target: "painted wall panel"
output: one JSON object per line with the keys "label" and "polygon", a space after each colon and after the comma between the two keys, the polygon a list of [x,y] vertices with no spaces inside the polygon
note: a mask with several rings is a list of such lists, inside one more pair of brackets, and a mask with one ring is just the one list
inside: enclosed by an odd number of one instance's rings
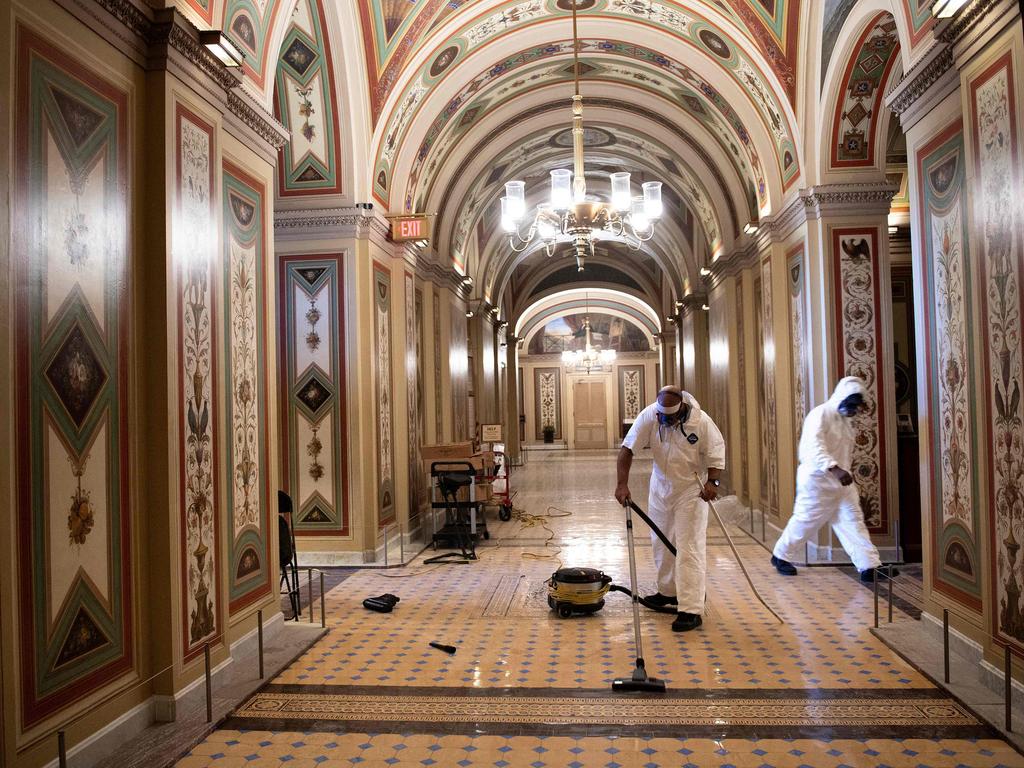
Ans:
{"label": "painted wall panel", "polygon": [[1024,540],[1024,496],[1020,484],[1024,463],[1024,410],[1021,399],[1024,382],[1024,351],[1022,347],[1022,249],[1019,198],[1008,191],[1020,189],[1021,178],[1016,77],[1012,51],[1008,51],[970,81],[968,91],[973,143],[975,225],[981,265],[981,298],[985,345],[984,397],[988,436],[987,452],[991,547],[992,607],[993,632],[998,639],[1024,648],[1024,613],[1021,602],[1022,585],[1018,581],[1020,541]]}
{"label": "painted wall panel", "polygon": [[775,378],[775,356],[774,323],[771,266],[769,258],[762,261],[755,300],[759,309],[757,316],[760,326],[760,333],[758,338],[759,402],[764,405],[760,415],[760,504],[766,513],[777,516],[779,512],[777,408]]}
{"label": "painted wall panel", "polygon": [[932,490],[932,527],[931,556],[933,587],[979,611],[981,607],[981,558],[978,516],[979,481],[975,437],[977,386],[974,374],[974,334],[971,257],[968,230],[966,159],[962,120],[958,120],[917,151],[919,215],[923,247],[916,266],[923,289],[926,348],[927,408],[931,426],[928,458]]}
{"label": "painted wall panel", "polygon": [[392,378],[392,352],[391,271],[376,262],[373,269],[374,291],[374,341],[376,420],[377,426],[376,445],[377,449],[378,525],[384,525],[395,520],[395,473],[393,413],[394,384]]}
{"label": "painted wall panel", "polygon": [[878,232],[875,227],[864,228],[837,228],[832,231],[833,274],[837,361],[840,376],[858,376],[865,382],[867,411],[858,418],[856,424],[857,433],[852,472],[859,488],[862,508],[868,530],[874,532],[888,532],[888,517],[885,439],[888,415],[885,411],[880,371],[884,370]]}
{"label": "painted wall panel", "polygon": [[20,683],[23,724],[28,727],[131,670],[134,662],[128,401],[130,292],[129,255],[128,94],[20,24],[16,30],[16,77],[17,103],[13,248],[15,384],[17,437],[14,454],[17,492],[18,566]]}
{"label": "painted wall panel", "polygon": [[798,441],[802,431],[803,421],[809,410],[808,403],[808,374],[806,320],[807,313],[806,302],[804,264],[804,246],[802,242],[790,251],[787,261],[790,291],[789,295],[791,346],[792,354],[793,412],[796,437]]}
{"label": "painted wall panel", "polygon": [[269,516],[270,488],[267,430],[267,331],[264,311],[266,203],[266,186],[231,163],[225,162],[223,170],[223,220],[225,224],[225,242],[223,287],[225,315],[224,330],[226,346],[227,418],[230,436],[226,442],[228,475],[226,507],[230,515],[228,576],[229,610],[234,613],[269,592],[271,583]]}
{"label": "painted wall panel", "polygon": [[179,423],[181,544],[184,596],[182,603],[184,627],[183,650],[187,660],[200,653],[204,643],[216,638],[222,631],[222,609],[218,588],[221,570],[219,537],[221,508],[218,490],[219,422],[217,398],[216,280],[217,264],[217,242],[209,233],[217,231],[215,162],[216,158],[215,127],[183,104],[175,104],[175,190],[173,254],[178,271],[178,353]]}
{"label": "painted wall panel", "polygon": [[299,536],[349,534],[347,429],[345,400],[346,384],[345,353],[344,258],[342,254],[286,255],[279,259],[278,298],[278,347],[282,405],[282,484],[293,500],[295,532]]}

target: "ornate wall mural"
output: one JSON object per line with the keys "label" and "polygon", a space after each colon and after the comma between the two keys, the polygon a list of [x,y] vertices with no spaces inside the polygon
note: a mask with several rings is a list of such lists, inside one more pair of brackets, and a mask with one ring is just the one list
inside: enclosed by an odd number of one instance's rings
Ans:
{"label": "ornate wall mural", "polygon": [[244,61],[242,69],[260,92],[266,92],[270,73],[268,73],[268,45],[270,32],[273,28],[275,17],[284,4],[273,0],[226,0],[223,21],[223,29],[244,55]]}
{"label": "ornate wall mural", "polygon": [[217,359],[215,282],[216,242],[209,234],[218,230],[215,212],[215,127],[180,103],[174,108],[177,141],[174,231],[181,234],[173,243],[176,264],[180,265],[178,280],[178,314],[181,478],[180,485],[182,564],[186,597],[182,602],[184,626],[184,651],[186,660],[200,653],[204,642],[221,634],[222,628],[218,588],[221,565],[219,557],[220,503],[217,480],[219,443],[216,392]]}
{"label": "ornate wall mural", "polygon": [[185,7],[189,9],[197,15],[199,19],[209,26],[213,25],[214,9],[214,0],[184,0]]}
{"label": "ornate wall mural", "polygon": [[225,313],[224,330],[226,347],[227,415],[230,437],[227,441],[227,507],[231,521],[229,544],[229,610],[233,613],[270,592],[271,579],[268,453],[267,438],[267,363],[264,283],[266,264],[264,236],[266,226],[265,185],[226,161],[223,170],[223,218],[225,225],[225,243],[223,284]]}
{"label": "ornate wall mural", "polygon": [[926,303],[925,323],[928,406],[931,428],[929,457],[932,503],[932,572],[934,588],[981,610],[980,538],[978,528],[978,478],[973,424],[977,424],[977,388],[973,373],[974,342],[967,199],[965,188],[966,159],[962,120],[958,120],[917,151],[918,200],[923,204],[920,214],[923,249],[916,266],[921,275]]}
{"label": "ornate wall mural", "polygon": [[468,356],[468,324],[461,301],[453,301],[451,305],[450,324],[449,357],[451,392],[451,400],[453,412],[453,441],[467,440],[472,437],[468,420],[469,373]]}
{"label": "ornate wall mural", "polygon": [[1021,333],[1022,324],[1021,275],[1022,248],[1017,199],[1006,191],[1020,188],[1016,87],[1012,51],[1007,52],[969,82],[974,164],[975,238],[980,248],[982,313],[985,322],[984,341],[985,359],[984,398],[989,437],[988,451],[992,558],[993,632],[1002,640],[1024,647],[1024,611],[1021,604],[1020,543],[1024,538],[1024,494],[1020,485],[1024,466],[1024,421],[1021,399],[1024,377]]}
{"label": "ornate wall mural", "polygon": [[642,364],[638,366],[618,366],[619,404],[619,417],[620,424],[633,422],[646,405],[645,374],[645,368]]}
{"label": "ornate wall mural", "polygon": [[875,151],[877,134],[883,118],[883,104],[884,90],[892,70],[899,60],[900,48],[895,19],[888,13],[882,13],[871,22],[857,43],[844,75],[833,121],[833,138],[830,164],[832,168],[873,167],[876,162]]}
{"label": "ornate wall mural", "polygon": [[879,309],[881,302],[877,232],[875,228],[832,230],[832,249],[834,288],[833,306],[837,309],[835,320],[838,376],[859,376],[865,382],[867,410],[857,420],[856,446],[851,471],[857,482],[866,524],[869,531],[886,533],[889,525],[887,497],[885,436],[888,416],[884,410],[879,372],[883,367],[882,329]]}
{"label": "ornate wall mural", "polygon": [[535,440],[543,440],[543,429],[545,425],[554,426],[555,430],[554,439],[559,440],[563,439],[561,412],[561,375],[562,369],[558,367],[534,368]]}
{"label": "ornate wall mural", "polygon": [[[801,0],[729,0],[731,6],[744,23],[751,38],[758,46],[783,86],[790,102],[796,104],[796,76],[799,64],[799,43],[798,34],[802,7]],[[803,10],[808,6],[804,2]]]}
{"label": "ornate wall mural", "polygon": [[735,462],[736,454],[732,453],[732,465],[738,467],[738,474],[741,484],[741,500],[750,504],[748,440],[746,361],[745,316],[743,277],[736,280],[736,292],[734,313],[737,343],[736,348],[736,374],[739,388],[738,411],[740,433],[739,462]]}
{"label": "ornate wall mural", "polygon": [[290,24],[281,47],[274,92],[275,114],[291,132],[291,138],[279,151],[278,182],[280,196],[341,193],[340,156],[340,134],[334,74],[324,12],[320,0],[299,0],[293,12]]}
{"label": "ornate wall mural", "polygon": [[375,363],[374,380],[376,405],[377,443],[378,525],[382,526],[394,521],[396,512],[395,499],[394,404],[394,385],[392,377],[392,354],[391,271],[375,262],[373,268],[374,292],[374,357]]}
{"label": "ornate wall mural", "polygon": [[417,518],[423,494],[423,486],[426,481],[422,469],[423,465],[420,447],[423,442],[421,428],[419,385],[418,371],[420,367],[417,318],[418,310],[414,276],[410,273],[404,273],[405,311],[406,358],[405,362],[407,397],[407,417],[409,428],[408,444],[409,488],[409,518],[410,522]]}
{"label": "ornate wall mural", "polygon": [[804,245],[802,243],[790,251],[787,264],[788,268],[790,294],[790,323],[791,337],[794,425],[798,441],[802,431],[803,421],[809,410],[808,395],[808,372],[806,326],[806,304],[804,266]]}
{"label": "ornate wall mural", "polygon": [[[719,293],[711,297],[709,301],[710,308],[708,321],[710,358],[710,395],[707,410],[728,442],[730,401],[729,394],[730,367],[729,326],[731,319],[723,288],[719,288]],[[723,474],[722,484],[724,488],[723,496],[733,492],[731,475],[734,465],[727,461],[726,470]]]}
{"label": "ornate wall mural", "polygon": [[421,289],[417,288],[415,292],[415,349],[417,364],[415,370],[415,387],[417,426],[419,437],[419,442],[416,446],[419,464],[417,468],[420,473],[420,509],[425,508],[429,500],[429,482],[423,467],[421,445],[428,442],[426,426],[425,382],[427,364],[424,331],[424,295]]}
{"label": "ornate wall mural", "polygon": [[554,318],[531,334],[528,325],[522,332],[529,337],[526,354],[533,355],[559,353],[569,350],[584,349],[586,342],[585,322],[589,320],[591,331],[591,340],[594,347],[627,353],[646,352],[652,350],[646,334],[634,323],[624,318],[599,312],[582,312]]}
{"label": "ornate wall mural", "polygon": [[443,379],[441,348],[440,289],[434,289],[432,305],[433,339],[435,414],[435,442],[440,443],[444,442],[443,414],[442,403]]}
{"label": "ornate wall mural", "polygon": [[21,717],[26,728],[132,670],[134,662],[128,401],[130,296],[129,279],[128,199],[131,178],[128,166],[128,94],[20,24],[17,28],[16,88],[20,114],[17,121],[12,264],[14,321],[17,506],[7,512],[17,520]]}
{"label": "ornate wall mural", "polygon": [[279,258],[278,337],[282,429],[282,485],[292,498],[296,536],[323,534],[345,535],[349,533],[347,466],[347,445],[344,301],[344,258],[342,254],[285,255]]}
{"label": "ornate wall mural", "polygon": [[759,282],[759,290],[755,298],[759,311],[757,315],[760,331],[757,341],[760,396],[758,401],[764,404],[760,420],[760,480],[761,484],[760,503],[765,512],[774,516],[779,514],[778,464],[777,445],[777,405],[775,393],[775,354],[772,280],[770,259],[762,261]]}

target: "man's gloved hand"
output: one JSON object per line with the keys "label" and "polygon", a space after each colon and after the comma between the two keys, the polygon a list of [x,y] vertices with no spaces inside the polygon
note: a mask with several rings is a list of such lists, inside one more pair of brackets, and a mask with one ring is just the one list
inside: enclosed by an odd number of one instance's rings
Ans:
{"label": "man's gloved hand", "polygon": [[616,486],[615,494],[615,498],[620,505],[625,506],[627,502],[631,497],[630,491],[627,484],[621,484]]}
{"label": "man's gloved hand", "polygon": [[839,481],[842,486],[850,486],[854,481],[854,479],[850,472],[838,466],[835,466],[830,468],[829,472]]}
{"label": "man's gloved hand", "polygon": [[718,488],[712,483],[709,481],[704,484],[700,497],[703,501],[713,501],[717,499],[718,495]]}

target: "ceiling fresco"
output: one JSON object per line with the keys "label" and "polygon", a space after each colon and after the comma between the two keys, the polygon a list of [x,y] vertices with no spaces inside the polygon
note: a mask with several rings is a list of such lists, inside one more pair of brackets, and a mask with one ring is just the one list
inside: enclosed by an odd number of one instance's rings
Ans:
{"label": "ceiling fresco", "polygon": [[[763,173],[756,150],[746,138],[746,130],[734,114],[730,125],[719,111],[711,109],[700,87],[692,88],[681,86],[659,70],[641,67],[631,62],[601,59],[587,56],[581,61],[582,81],[619,82],[646,90],[661,99],[669,98],[673,107],[683,109],[706,128],[733,166],[741,183],[750,182],[748,191],[751,201],[756,197],[752,179],[757,179],[759,193],[762,199],[765,191]],[[429,184],[435,183],[438,169],[459,149],[469,130],[492,107],[507,101],[511,92],[518,92],[521,97],[532,84],[548,87],[557,82],[571,83],[573,65],[558,61],[526,70],[513,79],[480,97],[446,119],[440,118],[430,129],[410,172],[404,203],[407,210],[417,210],[428,200]],[[675,121],[668,121],[635,104],[617,101],[614,105],[667,125],[689,146],[704,157],[709,168],[717,167],[699,143],[678,128]],[[536,112],[564,110],[561,116],[568,123],[568,90],[565,99],[536,107],[520,114],[514,122],[520,122]],[[584,98],[585,108],[608,103],[600,98]],[[487,138],[498,138],[511,126],[507,125],[490,133]]]}
{"label": "ceiling fresco", "polygon": [[[774,89],[744,48],[697,14],[674,4],[650,1],[639,4],[633,0],[598,0],[589,10],[605,19],[617,16],[668,34],[703,53],[714,66],[727,73],[745,93],[775,144],[776,160],[785,189],[794,182],[800,171],[789,117]],[[382,203],[389,201],[388,177],[399,147],[404,143],[409,124],[423,122],[420,109],[434,88],[463,60],[483,44],[552,15],[541,0],[529,0],[503,7],[498,11],[475,20],[447,39],[444,47],[422,65],[391,110],[379,146],[374,176],[378,182],[375,191]],[[568,54],[572,48],[563,41],[535,47],[512,57],[489,63],[486,71],[481,73],[436,118],[433,130],[447,122],[466,101],[491,82],[519,66],[548,57]],[[621,41],[599,40],[593,44],[604,44],[604,52],[633,58],[664,69],[696,88],[717,108],[732,111],[718,92],[704,77],[650,49]],[[748,128],[742,127],[739,133],[745,143],[749,141]]]}
{"label": "ceiling fresco", "polygon": [[275,115],[291,132],[291,138],[280,150],[278,168],[280,196],[335,194],[341,192],[339,169],[340,141],[334,78],[323,8],[320,0],[298,0],[282,44],[274,91]]}
{"label": "ceiling fresco", "polygon": [[285,3],[274,0],[227,0],[223,20],[223,27],[245,56],[243,71],[261,93],[267,91],[268,42],[275,18]]}
{"label": "ceiling fresco", "polygon": [[[369,82],[369,88],[374,124],[403,70],[434,30],[464,10],[474,13],[481,0],[358,0]],[[790,104],[795,104],[799,44],[800,0],[700,0],[687,5],[712,9],[731,20],[757,48],[781,83]],[[571,0],[532,0],[504,5],[479,31],[492,34],[498,33],[539,13],[571,10]],[[577,0],[577,10],[583,12],[605,8],[610,4],[604,0]],[[648,0],[620,0],[617,4],[623,7],[632,6],[638,15],[651,8]],[[458,51],[455,45],[448,55],[453,57]],[[914,4],[925,0],[905,0]]]}

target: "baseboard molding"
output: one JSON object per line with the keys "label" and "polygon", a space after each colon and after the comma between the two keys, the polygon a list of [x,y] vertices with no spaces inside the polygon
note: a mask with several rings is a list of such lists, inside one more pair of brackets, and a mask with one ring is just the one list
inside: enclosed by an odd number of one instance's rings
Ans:
{"label": "baseboard molding", "polygon": [[[69,768],[85,768],[93,765],[109,755],[121,744],[136,737],[153,723],[154,697],[151,697],[132,708],[69,749],[67,755]],[[57,758],[45,764],[45,768],[58,768],[59,762]]]}

